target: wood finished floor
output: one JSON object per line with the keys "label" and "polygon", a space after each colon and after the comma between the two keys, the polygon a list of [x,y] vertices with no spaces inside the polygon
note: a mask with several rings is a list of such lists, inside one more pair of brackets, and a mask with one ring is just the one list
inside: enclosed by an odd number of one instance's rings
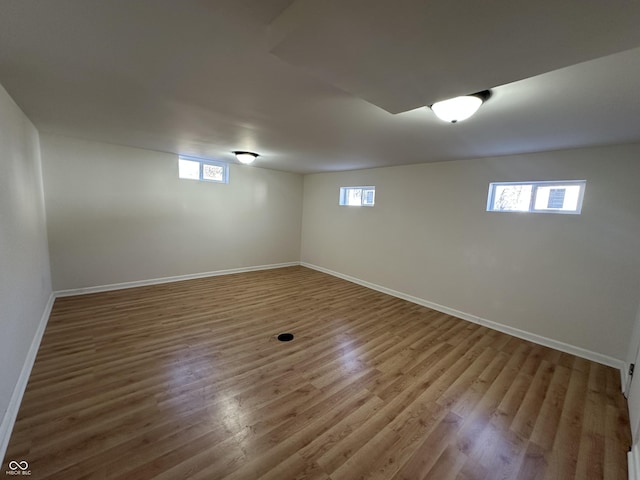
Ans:
{"label": "wood finished floor", "polygon": [[[2,469],[12,460],[28,460],[33,479],[339,479],[627,479],[626,454],[630,441],[626,402],[620,391],[619,373],[611,368],[546,348],[302,267],[294,267],[57,299],[28,385]],[[286,330],[295,334],[294,342],[280,343],[273,336]]]}

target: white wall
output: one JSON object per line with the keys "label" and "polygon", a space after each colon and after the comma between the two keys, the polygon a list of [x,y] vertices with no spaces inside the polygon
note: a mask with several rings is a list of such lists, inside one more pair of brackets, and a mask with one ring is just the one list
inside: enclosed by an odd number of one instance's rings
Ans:
{"label": "white wall", "polygon": [[[640,281],[640,144],[459,161],[305,176],[302,247],[302,261],[472,315],[621,360],[625,359],[637,307],[637,287]],[[582,216],[485,212],[488,186],[490,181],[561,180],[587,179]],[[338,187],[350,185],[376,185],[376,204],[374,208],[338,206]]]}
{"label": "white wall", "polygon": [[30,349],[51,295],[51,284],[48,255],[38,132],[5,91],[0,85],[0,314],[0,459],[4,452],[5,437],[14,420],[8,409]]}
{"label": "white wall", "polygon": [[303,180],[301,175],[231,164],[229,185],[178,179],[178,163],[176,155],[42,134],[41,138],[50,251],[54,289],[63,290],[238,268],[299,261]]}

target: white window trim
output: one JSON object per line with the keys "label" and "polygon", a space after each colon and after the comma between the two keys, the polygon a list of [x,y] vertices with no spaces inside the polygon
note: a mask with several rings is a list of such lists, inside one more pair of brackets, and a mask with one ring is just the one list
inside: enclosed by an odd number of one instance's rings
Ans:
{"label": "white window trim", "polygon": [[[584,195],[586,187],[586,180],[570,180],[564,181],[558,180],[556,181],[532,181],[510,182],[490,182],[489,188],[486,211],[490,212],[507,213],[547,213],[569,215],[580,215],[581,213]],[[578,185],[580,188],[576,210],[540,209],[535,209],[535,202],[538,188],[551,186],[555,185]],[[529,210],[524,211],[514,210],[496,210],[492,209],[495,199],[495,186],[502,186],[505,185],[528,185],[532,186],[532,190],[529,207]]]}
{"label": "white window trim", "polygon": [[[225,184],[229,184],[229,164],[225,162],[182,155],[179,155],[179,160],[185,160],[195,162],[199,162],[199,179],[190,179],[178,177],[182,180],[194,180],[213,183]],[[206,178],[203,177],[203,165],[208,165],[219,166],[223,168],[223,180],[218,180]]]}

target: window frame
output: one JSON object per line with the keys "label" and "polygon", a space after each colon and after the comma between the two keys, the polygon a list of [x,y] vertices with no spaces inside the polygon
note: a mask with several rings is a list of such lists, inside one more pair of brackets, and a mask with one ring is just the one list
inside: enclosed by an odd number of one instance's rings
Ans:
{"label": "window frame", "polygon": [[[178,178],[181,180],[193,180],[212,183],[225,184],[229,184],[229,164],[225,162],[214,160],[188,156],[184,155],[178,155],[178,161],[182,160],[194,162],[199,162],[199,178],[190,178],[180,177],[180,171],[178,171]],[[209,165],[222,167],[223,171],[223,176],[222,180],[217,180],[204,177],[204,165]]]}
{"label": "window frame", "polygon": [[[372,185],[366,186],[349,186],[339,187],[339,206],[368,207],[375,207],[375,193],[376,187]],[[360,195],[361,202],[360,205],[355,205],[346,203],[347,196],[349,190],[360,190],[361,194]],[[364,195],[364,191],[373,191],[373,203],[363,203]]]}
{"label": "window frame", "polygon": [[[528,181],[506,182],[490,182],[488,193],[486,211],[490,212],[509,213],[546,213],[570,215],[580,215],[582,211],[583,200],[586,187],[586,180],[554,180],[552,181]],[[536,209],[535,206],[538,189],[541,187],[566,186],[575,186],[580,186],[577,202],[577,206],[575,210],[545,209]],[[493,208],[497,186],[514,186],[516,185],[531,186],[531,196],[529,200],[529,210],[498,210]]]}

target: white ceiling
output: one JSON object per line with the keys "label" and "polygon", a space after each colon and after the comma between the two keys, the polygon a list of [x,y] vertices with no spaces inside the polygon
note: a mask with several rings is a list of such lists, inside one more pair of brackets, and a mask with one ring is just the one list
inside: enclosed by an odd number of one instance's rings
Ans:
{"label": "white ceiling", "polygon": [[[455,2],[412,0],[177,0],[0,0],[0,82],[41,131],[155,150],[232,160],[231,150],[251,150],[262,154],[256,165],[303,173],[449,160],[616,143],[640,142],[640,2],[617,0],[540,0],[533,2],[459,0]],[[440,122],[425,105],[443,97],[472,92],[492,87],[494,95],[472,119],[453,125]]]}

